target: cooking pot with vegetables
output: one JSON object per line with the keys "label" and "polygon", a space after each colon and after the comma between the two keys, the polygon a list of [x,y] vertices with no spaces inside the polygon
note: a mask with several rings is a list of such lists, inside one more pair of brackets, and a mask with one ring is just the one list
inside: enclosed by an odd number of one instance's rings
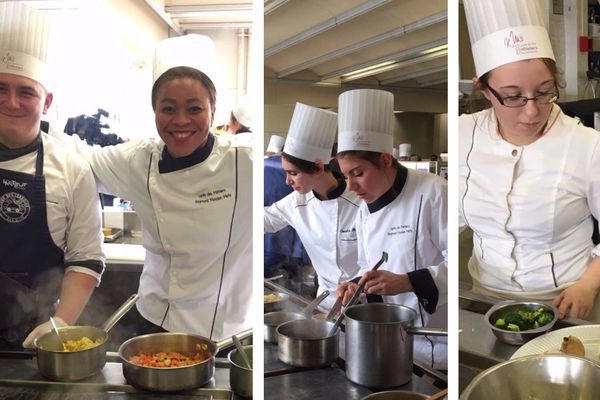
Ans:
{"label": "cooking pot with vegetables", "polygon": [[[69,326],[58,328],[59,339],[55,331],[51,331],[41,336],[34,341],[37,351],[37,362],[40,373],[48,379],[60,381],[74,381],[83,379],[99,372],[104,366],[106,362],[106,343],[108,339],[108,332],[133,306],[137,301],[139,296],[134,294],[118,308],[116,312],[108,318],[101,328],[90,326]],[[69,341],[77,341],[75,348],[84,342],[83,338],[90,339],[89,346],[80,346],[78,350],[68,351],[63,347],[63,343]]]}
{"label": "cooking pot with vegetables", "polygon": [[371,303],[351,306],[345,310],[346,375],[349,380],[360,385],[380,389],[390,388],[403,385],[411,380],[413,369],[413,334],[439,336],[447,336],[447,331],[439,329],[414,327],[414,321],[417,315],[414,309],[402,305],[387,303]]}
{"label": "cooking pot with vegetables", "polygon": [[[213,378],[215,370],[215,354],[222,348],[232,344],[232,339],[228,338],[216,343],[205,337],[193,334],[169,332],[163,332],[134,337],[124,342],[120,347],[118,352],[122,362],[123,373],[128,383],[137,388],[145,390],[166,392],[195,389],[206,384]],[[142,352],[147,360],[150,355],[160,358],[178,358],[182,355],[192,355],[199,354],[201,359],[189,364],[176,366],[159,366],[150,362],[135,363],[132,357],[139,357]],[[241,340],[252,335],[252,330],[250,329],[238,335]],[[158,352],[166,355],[158,356]]]}

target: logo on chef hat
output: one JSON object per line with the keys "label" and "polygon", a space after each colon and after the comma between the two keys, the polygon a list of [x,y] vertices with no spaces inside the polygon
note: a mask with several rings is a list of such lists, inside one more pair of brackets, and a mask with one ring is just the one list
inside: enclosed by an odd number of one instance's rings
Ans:
{"label": "logo on chef hat", "polygon": [[353,142],[357,145],[363,147],[369,147],[370,143],[370,141],[368,140],[362,135],[358,132],[356,132],[352,137]]}
{"label": "logo on chef hat", "polygon": [[514,31],[510,30],[508,34],[504,39],[504,43],[505,47],[514,49],[517,55],[521,55],[537,53],[539,50],[536,40],[531,40],[527,41],[524,35]]}
{"label": "logo on chef hat", "polygon": [[30,203],[26,197],[18,193],[12,192],[8,192],[1,196],[0,197],[0,218],[10,223],[19,223],[27,219],[31,209]]}
{"label": "logo on chef hat", "polygon": [[15,62],[15,56],[9,52],[8,52],[1,57],[0,58],[0,64],[1,64],[5,65],[7,70],[8,69],[18,71],[22,71],[24,66]]}

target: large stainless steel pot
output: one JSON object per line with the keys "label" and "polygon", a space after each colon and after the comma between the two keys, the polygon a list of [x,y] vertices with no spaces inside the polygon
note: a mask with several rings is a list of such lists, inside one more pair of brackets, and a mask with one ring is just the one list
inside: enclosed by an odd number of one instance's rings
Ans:
{"label": "large stainless steel pot", "polygon": [[281,361],[292,366],[305,367],[312,367],[325,366],[330,364],[337,358],[339,351],[339,330],[336,330],[334,334],[330,336],[330,331],[334,325],[334,322],[319,320],[297,320],[284,323],[277,327],[278,341],[278,356]]}
{"label": "large stainless steel pot", "polygon": [[[139,336],[126,340],[120,347],[118,352],[122,362],[124,375],[128,383],[142,390],[167,392],[194,389],[204,385],[212,379],[215,369],[215,355],[221,347],[231,344],[230,338],[216,343],[207,338],[197,335],[181,333],[164,332]],[[134,364],[129,361],[131,357],[141,352],[177,352],[185,354],[198,352],[196,345],[204,348],[206,358],[203,362],[187,366],[169,368],[147,367]],[[241,339],[251,336],[252,330],[236,335]]]}
{"label": "large stainless steel pot", "polygon": [[104,366],[106,362],[106,343],[108,339],[108,332],[118,320],[122,318],[128,310],[132,308],[138,299],[138,295],[134,294],[114,312],[100,328],[91,326],[70,326],[58,328],[58,332],[62,340],[80,340],[85,335],[93,341],[100,340],[100,344],[89,349],[69,352],[63,351],[63,347],[61,342],[54,331],[48,332],[36,339],[34,343],[37,349],[37,362],[40,373],[48,379],[60,381],[74,381],[83,379],[99,372]]}
{"label": "large stainless steel pot", "polygon": [[[252,378],[252,370],[245,367],[242,358],[237,349],[231,350],[228,355],[228,359],[230,363],[230,385],[234,393],[245,398],[252,398],[253,389]],[[247,354],[252,366],[252,345],[243,346],[243,351]]]}
{"label": "large stainless steel pot", "polygon": [[401,305],[386,303],[370,303],[351,306],[345,310],[346,370],[346,375],[349,380],[360,385],[374,388],[383,389],[401,386],[411,380],[413,368],[413,334],[436,335],[447,335],[446,331],[438,329],[414,328],[414,321],[417,315],[416,311],[411,308]]}

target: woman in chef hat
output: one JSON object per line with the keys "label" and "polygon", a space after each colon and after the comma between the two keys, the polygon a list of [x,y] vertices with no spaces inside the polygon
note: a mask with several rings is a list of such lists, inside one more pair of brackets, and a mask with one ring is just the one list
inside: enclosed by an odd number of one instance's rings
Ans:
{"label": "woman in chef hat", "polygon": [[0,349],[16,349],[33,346],[33,340],[52,329],[49,319],[52,315],[59,326],[75,323],[100,279],[104,269],[104,257],[101,247],[102,240],[100,207],[93,175],[87,163],[79,157],[66,151],[59,143],[40,130],[40,121],[53,103],[52,85],[47,62],[49,35],[52,23],[51,18],[19,2],[0,2]]}
{"label": "woman in chef hat", "polygon": [[[413,308],[419,314],[414,324],[421,326],[446,328],[447,322],[447,182],[435,174],[427,174],[406,168],[398,163],[391,155],[393,147],[393,95],[386,91],[367,89],[346,91],[340,95],[338,107],[339,117],[338,152],[337,159],[350,189],[364,201],[361,205],[356,228],[358,239],[359,284],[364,284],[366,294],[382,295],[385,302],[400,304]],[[415,361],[443,370],[447,368],[447,338],[418,336],[414,340]],[[356,283],[346,282],[338,288],[337,294],[345,305],[356,288]],[[369,271],[382,256],[382,252],[388,252],[388,261],[376,271]]]}
{"label": "woman in chef hat", "polygon": [[592,216],[600,217],[600,137],[596,131],[579,125],[577,121],[563,114],[557,105],[559,81],[554,57],[539,1],[500,0],[465,0],[464,4],[477,74],[474,84],[491,104],[489,109],[460,117],[459,165],[460,225],[473,229],[473,252],[468,265],[475,291],[502,299],[535,299],[553,302],[559,309],[561,315],[600,321],[597,310],[591,314],[600,284],[600,249],[592,243]]}
{"label": "woman in chef hat", "polygon": [[[337,117],[336,113],[297,103],[296,104],[281,158],[282,166],[287,175],[287,182],[295,191],[269,207],[265,207],[264,216],[264,232],[275,232],[287,226],[292,226],[296,231],[306,251],[317,274],[319,286],[318,295],[326,289],[333,293],[339,284],[355,276],[358,271],[355,220],[360,200],[348,190],[342,176],[332,171],[329,165],[337,124]],[[325,307],[330,307],[335,301],[335,296],[330,295],[321,304]]]}
{"label": "woman in chef hat", "polygon": [[140,332],[179,331],[203,335],[213,340],[220,340],[251,327],[250,309],[252,265],[252,176],[251,147],[234,144],[226,136],[216,136],[210,133],[216,106],[216,89],[211,77],[216,55],[214,43],[206,36],[188,35],[164,40],[158,43],[154,61],[152,99],[156,125],[161,141],[147,139],[94,150],[80,141],[75,141],[78,150],[86,156],[98,181],[111,193],[131,201],[144,227],[145,262],[140,280],[138,310],[141,317]]}

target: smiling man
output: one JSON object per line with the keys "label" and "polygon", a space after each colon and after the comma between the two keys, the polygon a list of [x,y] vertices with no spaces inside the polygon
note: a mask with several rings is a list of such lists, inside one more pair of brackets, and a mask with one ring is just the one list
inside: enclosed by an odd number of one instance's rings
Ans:
{"label": "smiling man", "polygon": [[40,131],[41,118],[52,104],[53,96],[48,90],[49,82],[45,63],[49,21],[41,14],[19,3],[0,3],[0,238],[0,350],[32,346],[35,338],[51,329],[49,318],[52,314],[60,325],[74,324],[86,304],[104,269],[104,259],[101,249],[101,217],[96,187],[89,165],[77,156],[69,154],[51,138]]}

